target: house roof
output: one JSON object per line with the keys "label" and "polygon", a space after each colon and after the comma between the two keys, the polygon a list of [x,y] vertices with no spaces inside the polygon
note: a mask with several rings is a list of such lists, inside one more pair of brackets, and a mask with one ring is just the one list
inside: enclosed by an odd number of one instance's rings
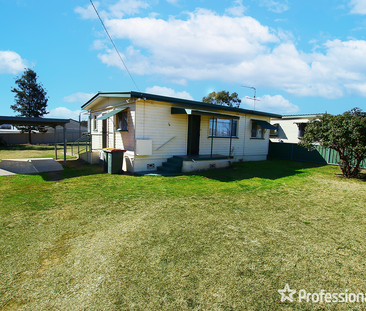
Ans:
{"label": "house roof", "polygon": [[158,95],[139,92],[132,91],[130,92],[99,92],[82,106],[81,109],[87,110],[91,103],[102,97],[119,97],[150,100],[163,102],[167,102],[181,105],[185,107],[196,108],[200,108],[214,110],[212,109],[218,110],[248,114],[268,117],[275,118],[280,118],[283,116],[278,114],[246,109],[232,107],[228,107],[214,104],[210,104],[197,101],[190,100],[177,98]]}
{"label": "house roof", "polygon": [[325,113],[319,113],[315,114],[300,114],[288,115],[284,115],[283,114],[282,119],[296,119],[311,118],[315,118],[320,115],[322,115]]}

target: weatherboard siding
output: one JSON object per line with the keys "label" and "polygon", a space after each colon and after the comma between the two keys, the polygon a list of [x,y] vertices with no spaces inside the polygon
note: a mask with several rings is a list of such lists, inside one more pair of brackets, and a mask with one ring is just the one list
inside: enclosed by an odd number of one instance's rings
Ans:
{"label": "weatherboard siding", "polygon": [[254,115],[248,115],[247,118],[245,128],[245,135],[244,156],[244,160],[248,161],[263,160],[267,159],[269,144],[269,136],[270,130],[265,130],[263,139],[256,139],[251,138],[252,123],[251,119],[261,120],[265,121],[269,123],[270,122],[270,118],[263,117],[259,117]]}

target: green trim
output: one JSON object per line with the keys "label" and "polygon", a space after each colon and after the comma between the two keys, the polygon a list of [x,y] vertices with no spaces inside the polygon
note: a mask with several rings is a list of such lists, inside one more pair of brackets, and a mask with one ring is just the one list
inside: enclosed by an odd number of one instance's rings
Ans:
{"label": "green trim", "polygon": [[277,128],[266,121],[262,120],[251,119],[251,121],[255,123],[265,129],[276,130],[277,130]]}
{"label": "green trim", "polygon": [[124,110],[128,108],[123,108],[121,109],[117,109],[105,114],[100,117],[99,116],[96,120],[98,121],[99,120],[104,120]]}

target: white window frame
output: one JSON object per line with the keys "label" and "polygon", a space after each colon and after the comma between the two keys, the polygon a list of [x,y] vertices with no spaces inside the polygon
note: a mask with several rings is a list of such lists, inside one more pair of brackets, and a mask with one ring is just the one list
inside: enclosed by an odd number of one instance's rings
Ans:
{"label": "white window frame", "polygon": [[[225,119],[217,118],[211,118],[209,124],[209,137],[220,138],[228,138],[232,137],[237,138],[238,128],[238,120]],[[219,133],[217,131],[221,129],[218,129],[218,123],[225,124],[223,123],[228,123],[229,128],[225,130],[228,132],[230,132],[225,135],[225,131],[223,130]],[[232,128],[233,130],[233,135],[231,135],[231,132]],[[214,128],[216,132],[214,133],[213,132],[213,128]],[[232,125],[237,124],[234,126]],[[218,134],[222,134],[220,135],[218,135]]]}

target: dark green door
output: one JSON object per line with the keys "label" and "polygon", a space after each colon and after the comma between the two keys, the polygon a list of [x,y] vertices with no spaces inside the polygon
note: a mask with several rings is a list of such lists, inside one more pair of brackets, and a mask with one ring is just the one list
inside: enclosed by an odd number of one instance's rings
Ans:
{"label": "dark green door", "polygon": [[188,118],[188,138],[187,155],[191,156],[198,155],[199,155],[199,151],[200,131],[200,121],[201,119],[199,115],[189,115]]}
{"label": "dark green door", "polygon": [[107,148],[107,121],[106,119],[102,121],[102,148]]}

